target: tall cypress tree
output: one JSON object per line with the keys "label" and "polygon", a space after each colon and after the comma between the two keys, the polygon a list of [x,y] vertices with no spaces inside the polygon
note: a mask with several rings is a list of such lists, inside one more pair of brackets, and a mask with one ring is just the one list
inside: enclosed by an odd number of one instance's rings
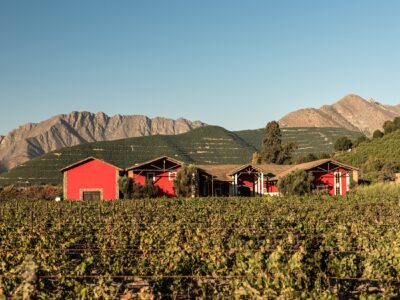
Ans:
{"label": "tall cypress tree", "polygon": [[273,121],[266,124],[265,135],[262,144],[261,161],[264,163],[289,164],[291,162],[292,154],[296,148],[296,144],[290,143],[282,146],[282,136],[280,128],[278,122]]}

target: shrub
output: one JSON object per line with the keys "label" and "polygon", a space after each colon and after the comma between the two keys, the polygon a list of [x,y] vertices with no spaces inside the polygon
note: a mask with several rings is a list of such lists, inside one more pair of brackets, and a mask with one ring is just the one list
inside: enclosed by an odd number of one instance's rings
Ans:
{"label": "shrub", "polygon": [[31,199],[40,200],[38,199],[45,200],[53,200],[57,197],[61,197],[63,193],[63,190],[61,186],[41,185],[36,185],[25,187],[18,187],[11,185],[0,189],[0,200],[22,200]]}
{"label": "shrub", "polygon": [[381,138],[385,135],[384,134],[383,132],[379,130],[375,130],[373,133],[373,138]]}
{"label": "shrub", "polygon": [[311,189],[311,185],[314,180],[314,176],[310,173],[303,170],[299,170],[293,172],[282,178],[278,182],[278,186],[279,192],[285,195],[304,195],[310,193]]}
{"label": "shrub", "polygon": [[353,143],[352,142],[349,138],[345,137],[340,137],[335,141],[334,145],[334,149],[337,151],[346,151],[352,148]]}
{"label": "shrub", "polygon": [[195,178],[196,168],[192,165],[186,165],[184,164],[181,168],[177,174],[175,179],[174,180],[174,190],[177,196],[185,197],[189,197],[193,195],[195,191],[195,182],[196,184]]}

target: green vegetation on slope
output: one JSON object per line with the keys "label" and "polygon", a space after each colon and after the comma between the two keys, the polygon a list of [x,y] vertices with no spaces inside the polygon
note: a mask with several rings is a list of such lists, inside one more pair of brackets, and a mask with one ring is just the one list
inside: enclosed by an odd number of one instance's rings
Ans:
{"label": "green vegetation on slope", "polygon": [[[283,143],[288,143],[292,142],[297,144],[299,146],[295,153],[297,157],[305,155],[309,153],[320,154],[333,152],[333,145],[338,138],[344,136],[348,137],[353,140],[355,140],[362,134],[360,133],[341,128],[318,128],[310,127],[308,128],[281,128]],[[262,140],[265,134],[265,130],[263,127],[262,129],[237,131],[234,133],[253,146],[260,152]]]}
{"label": "green vegetation on slope", "polygon": [[[31,183],[61,184],[62,180],[60,169],[91,155],[121,167],[125,167],[164,155],[170,156],[188,163],[217,164],[240,164],[250,162],[253,153],[260,150],[264,129],[230,132],[223,128],[215,126],[205,126],[180,135],[165,136],[161,135],[131,138],[113,141],[109,141],[84,144],[55,151],[34,159],[19,166],[6,173],[0,175],[0,185]],[[358,133],[338,128],[282,128],[283,142],[295,142],[300,146],[296,154],[301,155],[311,152],[316,153],[333,152],[333,143],[338,136],[348,136],[356,139]]]}
{"label": "green vegetation on slope", "polygon": [[400,171],[400,130],[396,130],[396,131],[389,133],[380,138],[374,138],[361,143],[350,152],[341,153],[336,156],[336,159],[342,162],[361,168],[362,174],[362,179],[374,182],[379,181],[394,180],[394,175],[392,174]]}
{"label": "green vegetation on slope", "polygon": [[109,299],[111,294],[115,299],[158,299],[162,298],[185,299],[267,299],[271,298],[288,299],[389,299],[398,297],[400,276],[399,249],[399,223],[398,189],[395,194],[377,200],[374,193],[346,198],[298,197],[269,199],[261,198],[236,198],[128,200],[109,202],[54,202],[44,201],[0,202],[0,243],[6,251],[0,251],[0,270],[1,278],[0,299],[21,299],[24,291],[26,299]]}

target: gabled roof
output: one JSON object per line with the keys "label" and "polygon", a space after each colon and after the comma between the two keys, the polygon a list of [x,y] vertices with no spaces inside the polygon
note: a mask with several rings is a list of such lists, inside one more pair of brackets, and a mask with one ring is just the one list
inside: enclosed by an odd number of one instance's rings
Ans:
{"label": "gabled roof", "polygon": [[128,170],[139,169],[144,166],[158,161],[160,160],[164,160],[164,159],[181,166],[181,165],[185,164],[183,162],[167,156],[162,156],[157,158],[138,164],[137,164],[127,168],[126,167],[127,172]]}
{"label": "gabled roof", "polygon": [[271,174],[276,175],[292,167],[291,165],[287,165],[267,164],[245,164],[235,169],[231,170],[229,174],[228,175],[232,176],[241,171],[248,168],[252,168],[261,173],[266,174]]}
{"label": "gabled roof", "polygon": [[278,174],[273,178],[271,179],[278,179],[287,175],[292,172],[299,170],[310,170],[326,163],[331,163],[349,170],[359,170],[358,168],[348,165],[339,162],[331,159],[321,159],[319,160],[313,161],[300,164],[294,165],[290,168]]}
{"label": "gabled roof", "polygon": [[231,177],[229,175],[230,172],[234,169],[239,167],[241,165],[235,164],[227,164],[223,165],[196,165],[196,168],[214,177],[214,179],[222,181],[232,181]]}
{"label": "gabled roof", "polygon": [[66,171],[76,167],[90,161],[95,160],[102,162],[119,170],[122,170],[122,168],[116,166],[105,161],[92,156],[90,156],[86,158],[72,164],[67,166],[60,170],[62,173]]}

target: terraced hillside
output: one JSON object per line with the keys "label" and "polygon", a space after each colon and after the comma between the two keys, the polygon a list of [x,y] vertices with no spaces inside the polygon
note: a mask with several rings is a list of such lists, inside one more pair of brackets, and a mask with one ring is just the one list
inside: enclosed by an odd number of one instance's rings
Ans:
{"label": "terraced hillside", "polygon": [[[0,176],[0,185],[31,183],[41,183],[60,184],[62,180],[59,170],[64,167],[88,156],[94,156],[107,161],[121,167],[125,167],[154,158],[158,156],[167,155],[189,163],[224,164],[249,162],[253,152],[259,150],[264,132],[264,129],[232,132],[216,126],[205,126],[180,135],[165,136],[161,135],[131,138],[112,141],[90,143],[67,148],[52,152],[23,164]],[[344,129],[332,128],[306,128],[290,129],[284,128],[283,133],[284,141],[293,141],[299,143],[298,155],[311,152],[316,153],[331,152],[333,143],[338,136],[344,135],[355,138],[358,134]]]}
{"label": "terraced hillside", "polygon": [[[293,142],[297,144],[298,148],[295,155],[299,156],[311,153],[317,154],[326,153],[331,153],[333,150],[333,145],[337,138],[342,136],[346,136],[354,140],[361,135],[359,134],[361,133],[341,128],[323,128],[306,127],[302,128],[281,128],[284,143]],[[256,130],[247,130],[234,132],[235,134],[258,149],[260,148],[262,139],[264,134],[264,129],[258,129]]]}

